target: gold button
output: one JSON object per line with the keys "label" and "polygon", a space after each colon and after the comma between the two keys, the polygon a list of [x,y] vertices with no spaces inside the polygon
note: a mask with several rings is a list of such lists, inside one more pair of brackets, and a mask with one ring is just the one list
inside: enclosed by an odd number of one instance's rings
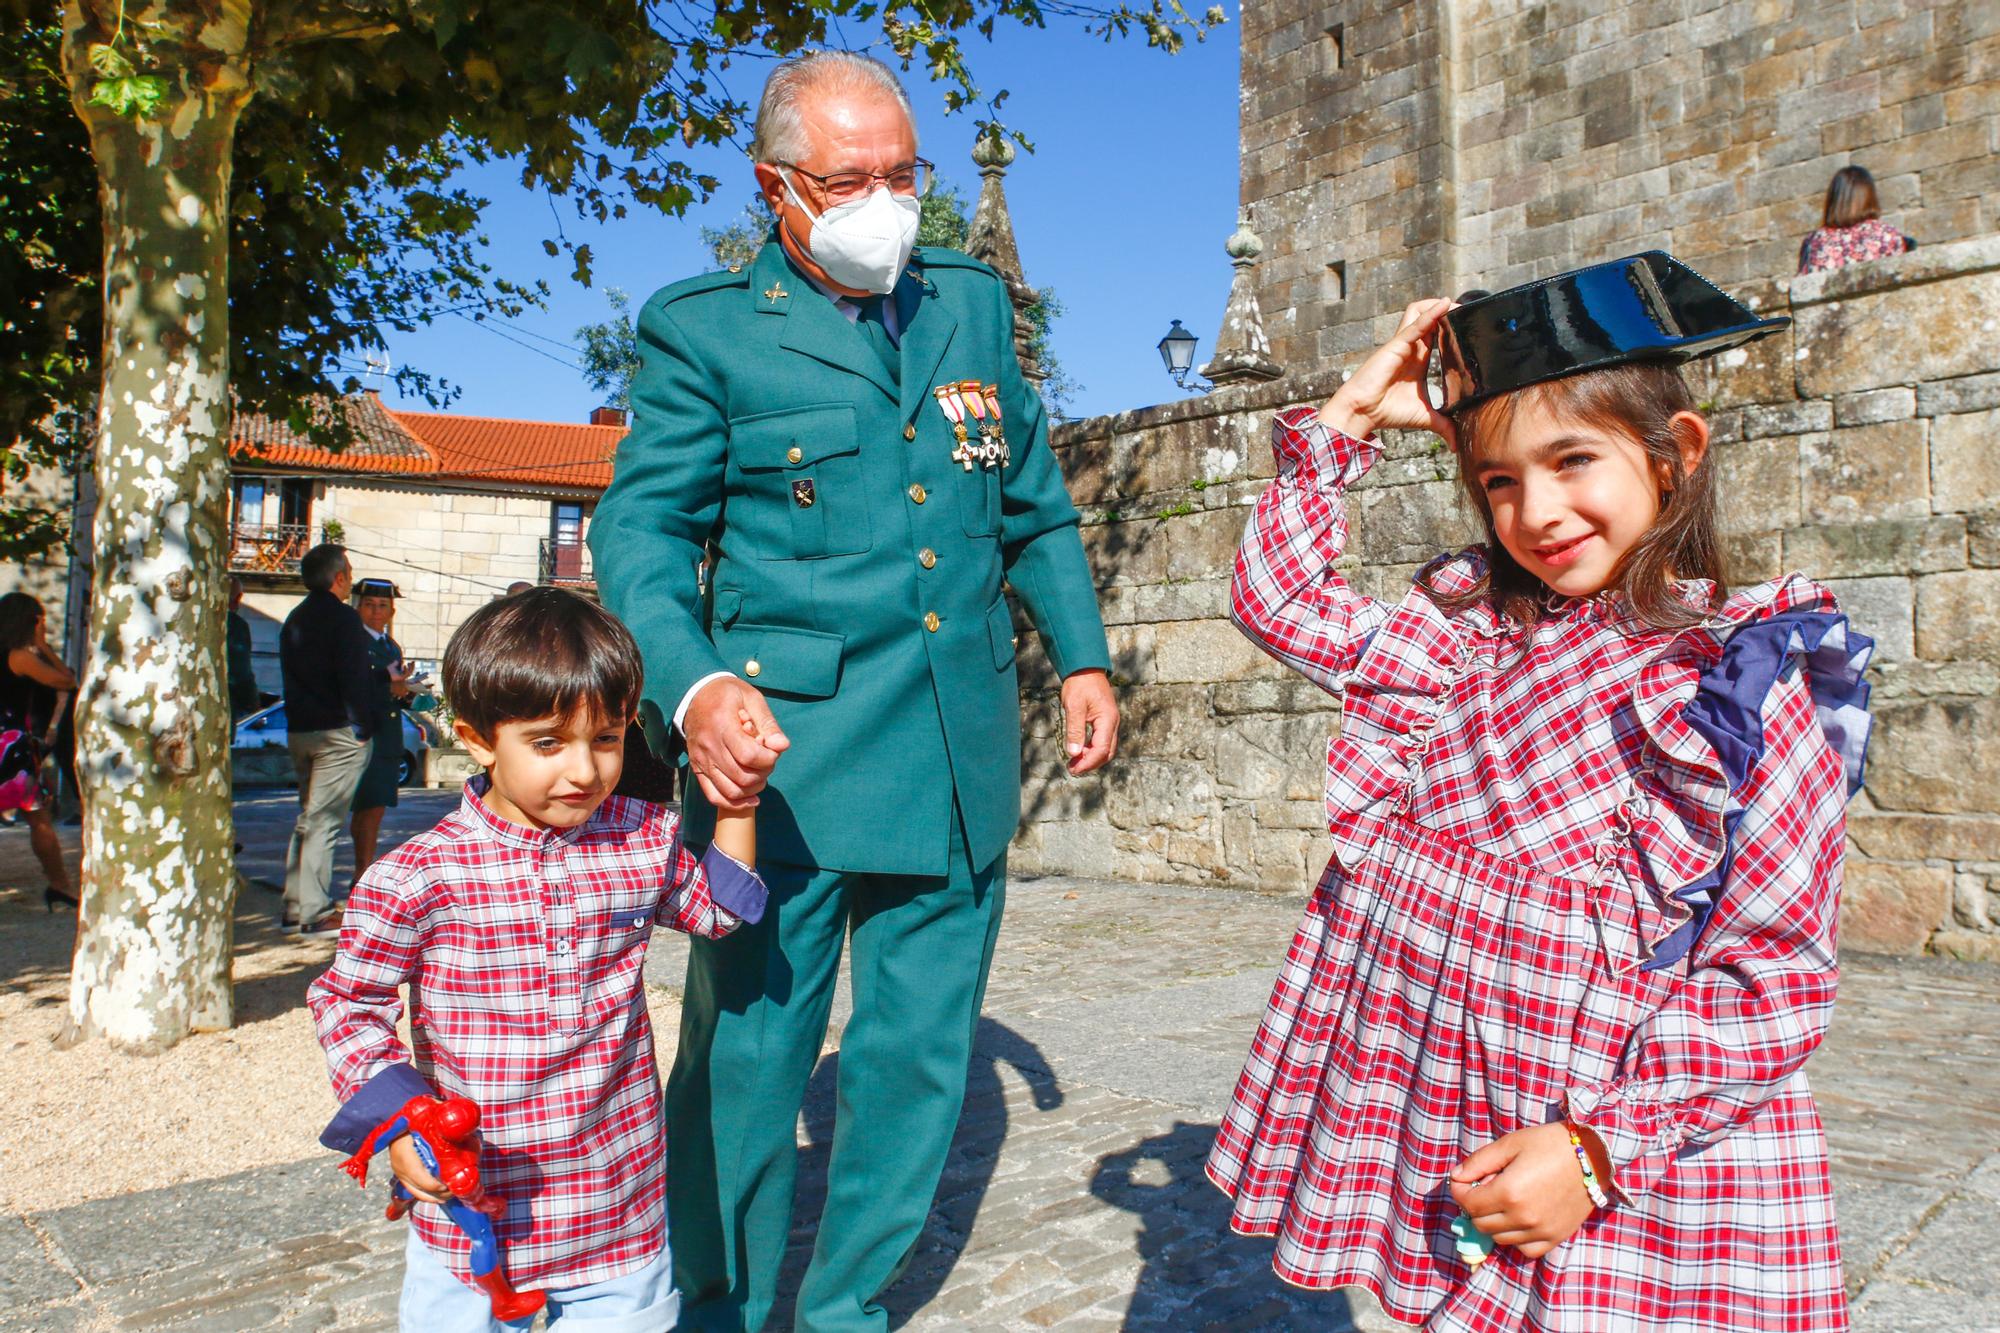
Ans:
{"label": "gold button", "polygon": [[788,449],[786,456],[788,462],[796,464],[802,461],[802,451],[798,446],[794,446]]}
{"label": "gold button", "polygon": [[921,484],[912,484],[908,489],[908,494],[912,501],[919,505],[923,504],[927,497],[927,493]]}
{"label": "gold button", "polygon": [[757,677],[761,672],[761,663],[755,659],[751,659],[746,662],[745,669],[746,676],[751,677]]}
{"label": "gold button", "polygon": [[927,570],[934,567],[937,560],[936,553],[930,548],[922,548],[918,555],[919,564]]}
{"label": "gold button", "polygon": [[914,423],[907,423],[904,429],[903,435],[906,441],[913,441],[916,436],[916,428]]}
{"label": "gold button", "polygon": [[924,621],[925,627],[931,632],[936,632],[940,625],[940,619],[934,611],[925,613]]}

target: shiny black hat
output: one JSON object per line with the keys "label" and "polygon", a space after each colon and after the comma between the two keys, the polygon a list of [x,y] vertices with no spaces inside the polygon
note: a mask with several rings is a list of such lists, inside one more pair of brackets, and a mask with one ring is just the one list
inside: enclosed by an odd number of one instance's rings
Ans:
{"label": "shiny black hat", "polygon": [[1640,361],[1687,361],[1746,343],[1788,326],[1789,316],[1761,317],[1664,252],[1648,251],[1491,294],[1477,293],[1449,313],[1439,327],[1437,357],[1440,380],[1437,409],[1451,413],[1497,395],[1573,373]]}
{"label": "shiny black hat", "polygon": [[356,598],[373,596],[377,597],[400,598],[399,588],[393,581],[382,578],[366,578],[354,581],[351,594]]}

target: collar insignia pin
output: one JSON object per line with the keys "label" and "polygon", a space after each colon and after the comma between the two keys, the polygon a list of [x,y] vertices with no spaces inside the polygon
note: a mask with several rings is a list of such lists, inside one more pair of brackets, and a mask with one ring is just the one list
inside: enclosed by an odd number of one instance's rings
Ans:
{"label": "collar insignia pin", "polygon": [[772,286],[763,292],[763,298],[768,302],[774,302],[786,298],[789,294],[782,286],[780,281],[774,280]]}

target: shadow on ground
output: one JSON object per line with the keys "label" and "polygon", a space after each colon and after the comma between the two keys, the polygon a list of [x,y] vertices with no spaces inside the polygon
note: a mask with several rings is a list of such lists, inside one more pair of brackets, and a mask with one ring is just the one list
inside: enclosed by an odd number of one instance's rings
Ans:
{"label": "shadow on ground", "polygon": [[[1064,1095],[1044,1056],[1032,1042],[992,1018],[981,1017],[977,1031],[964,1108],[930,1214],[902,1276],[881,1295],[893,1328],[900,1328],[942,1290],[965,1247],[1007,1137],[1009,1113],[1002,1080],[1003,1065],[1027,1082],[1036,1109],[1046,1111],[1060,1107]],[[780,1278],[778,1298],[765,1327],[773,1332],[792,1328],[794,1300],[810,1260],[827,1189],[827,1168],[833,1137],[839,1065],[838,1051],[823,1057],[810,1080],[802,1111],[809,1142],[801,1149],[792,1231]]]}
{"label": "shadow on ground", "polygon": [[[1136,1215],[1143,1226],[1136,1243],[1143,1264],[1124,1323],[1125,1330],[1191,1330],[1218,1327],[1266,1330],[1312,1329],[1317,1333],[1348,1333],[1356,1327],[1347,1295],[1339,1292],[1315,1293],[1285,1288],[1268,1267],[1272,1241],[1230,1233],[1228,1199],[1206,1179],[1203,1166],[1219,1126],[1181,1121],[1170,1130],[1100,1159],[1090,1183],[1091,1194],[1103,1202]],[[1246,1271],[1261,1275],[1248,1283],[1239,1278]]]}

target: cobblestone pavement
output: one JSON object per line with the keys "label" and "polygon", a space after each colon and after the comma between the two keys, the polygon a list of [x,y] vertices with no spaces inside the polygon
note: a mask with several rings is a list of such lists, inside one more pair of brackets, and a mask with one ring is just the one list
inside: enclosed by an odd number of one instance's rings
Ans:
{"label": "cobblestone pavement", "polygon": [[[884,1298],[898,1325],[913,1330],[1382,1330],[1395,1328],[1363,1293],[1311,1295],[1282,1287],[1269,1272],[1267,1243],[1227,1234],[1224,1202],[1199,1171],[1299,905],[1232,892],[1049,878],[1013,884],[964,1117],[924,1242],[908,1273]],[[2000,971],[1964,964],[1851,956],[1832,1038],[1811,1067],[1834,1145],[1840,1209],[1857,1327],[1875,1333],[2000,1331]],[[324,1156],[209,1181],[0,1220],[0,1329],[392,1329],[401,1239]],[[830,1133],[832,1073],[843,1001],[800,1128],[805,1161],[788,1288],[809,1252]],[[285,802],[267,799],[242,808],[253,876],[281,855]],[[647,968],[650,983],[677,991],[685,945],[660,944]],[[444,797],[422,796],[396,811],[392,833],[434,820]],[[789,1309],[780,1307],[769,1327],[789,1328]]]}

